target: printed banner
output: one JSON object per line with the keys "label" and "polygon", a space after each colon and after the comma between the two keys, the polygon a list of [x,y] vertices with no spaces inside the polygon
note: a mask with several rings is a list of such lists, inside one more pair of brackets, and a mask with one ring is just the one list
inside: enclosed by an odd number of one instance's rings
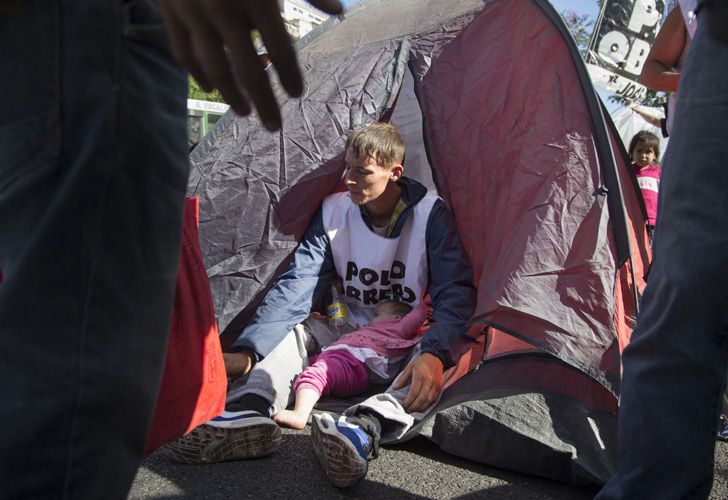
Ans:
{"label": "printed banner", "polygon": [[596,86],[620,96],[633,100],[641,100],[646,95],[646,88],[638,82],[642,67],[657,33],[660,27],[665,5],[662,0],[605,0],[604,4],[591,41],[587,58],[587,64],[592,80]]}

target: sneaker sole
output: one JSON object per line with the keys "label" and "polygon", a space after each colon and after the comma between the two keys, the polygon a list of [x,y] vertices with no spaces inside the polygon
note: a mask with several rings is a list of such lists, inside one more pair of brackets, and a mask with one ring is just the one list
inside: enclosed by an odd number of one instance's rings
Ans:
{"label": "sneaker sole", "polygon": [[281,428],[266,418],[266,422],[256,423],[239,428],[230,428],[218,427],[206,424],[198,427],[178,440],[167,444],[162,447],[163,453],[172,460],[179,463],[196,464],[212,463],[259,458],[268,455],[278,449],[282,441]]}
{"label": "sneaker sole", "polygon": [[324,470],[327,477],[334,486],[342,488],[351,486],[362,480],[366,475],[368,467],[368,461],[362,459],[353,444],[337,431],[335,421],[329,417],[328,419],[320,415],[314,415],[312,419],[312,445],[314,454]]}

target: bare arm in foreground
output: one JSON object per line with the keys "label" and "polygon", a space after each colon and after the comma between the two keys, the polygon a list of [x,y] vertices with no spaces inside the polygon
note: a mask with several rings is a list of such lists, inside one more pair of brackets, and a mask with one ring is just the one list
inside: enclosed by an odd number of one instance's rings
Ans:
{"label": "bare arm in foreground", "polygon": [[640,77],[641,83],[654,90],[673,92],[677,91],[680,74],[674,68],[679,59],[685,44],[686,31],[682,15],[679,7],[675,7],[670,13],[658,34],[644,63]]}

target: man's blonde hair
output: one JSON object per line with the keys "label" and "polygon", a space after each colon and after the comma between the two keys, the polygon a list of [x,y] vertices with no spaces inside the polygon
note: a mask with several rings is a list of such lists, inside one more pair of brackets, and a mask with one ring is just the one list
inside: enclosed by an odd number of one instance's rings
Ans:
{"label": "man's blonde hair", "polygon": [[369,157],[373,158],[376,164],[383,166],[389,166],[402,163],[404,159],[405,146],[402,138],[395,126],[390,123],[379,122],[367,126],[354,132],[349,137],[347,141],[347,150],[360,159],[364,159]]}

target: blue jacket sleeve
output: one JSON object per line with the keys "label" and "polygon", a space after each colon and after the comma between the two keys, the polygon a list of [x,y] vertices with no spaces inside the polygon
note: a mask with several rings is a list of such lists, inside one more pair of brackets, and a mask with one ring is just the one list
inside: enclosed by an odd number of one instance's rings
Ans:
{"label": "blue jacket sleeve", "polygon": [[252,350],[259,360],[265,357],[280,343],[296,324],[304,320],[310,313],[315,301],[336,273],[328,237],[324,230],[321,210],[319,210],[307,229],[288,266],[265,296],[247,327],[233,344],[233,349],[247,348]]}
{"label": "blue jacket sleeve", "polygon": [[453,367],[465,352],[471,347],[473,340],[467,333],[466,323],[472,317],[477,299],[477,293],[473,283],[473,274],[469,259],[462,246],[452,215],[441,200],[434,205],[429,218],[426,233],[430,286],[430,294],[434,310],[433,315],[434,323],[425,333],[420,343],[421,351],[431,353],[443,361],[445,368]]}

